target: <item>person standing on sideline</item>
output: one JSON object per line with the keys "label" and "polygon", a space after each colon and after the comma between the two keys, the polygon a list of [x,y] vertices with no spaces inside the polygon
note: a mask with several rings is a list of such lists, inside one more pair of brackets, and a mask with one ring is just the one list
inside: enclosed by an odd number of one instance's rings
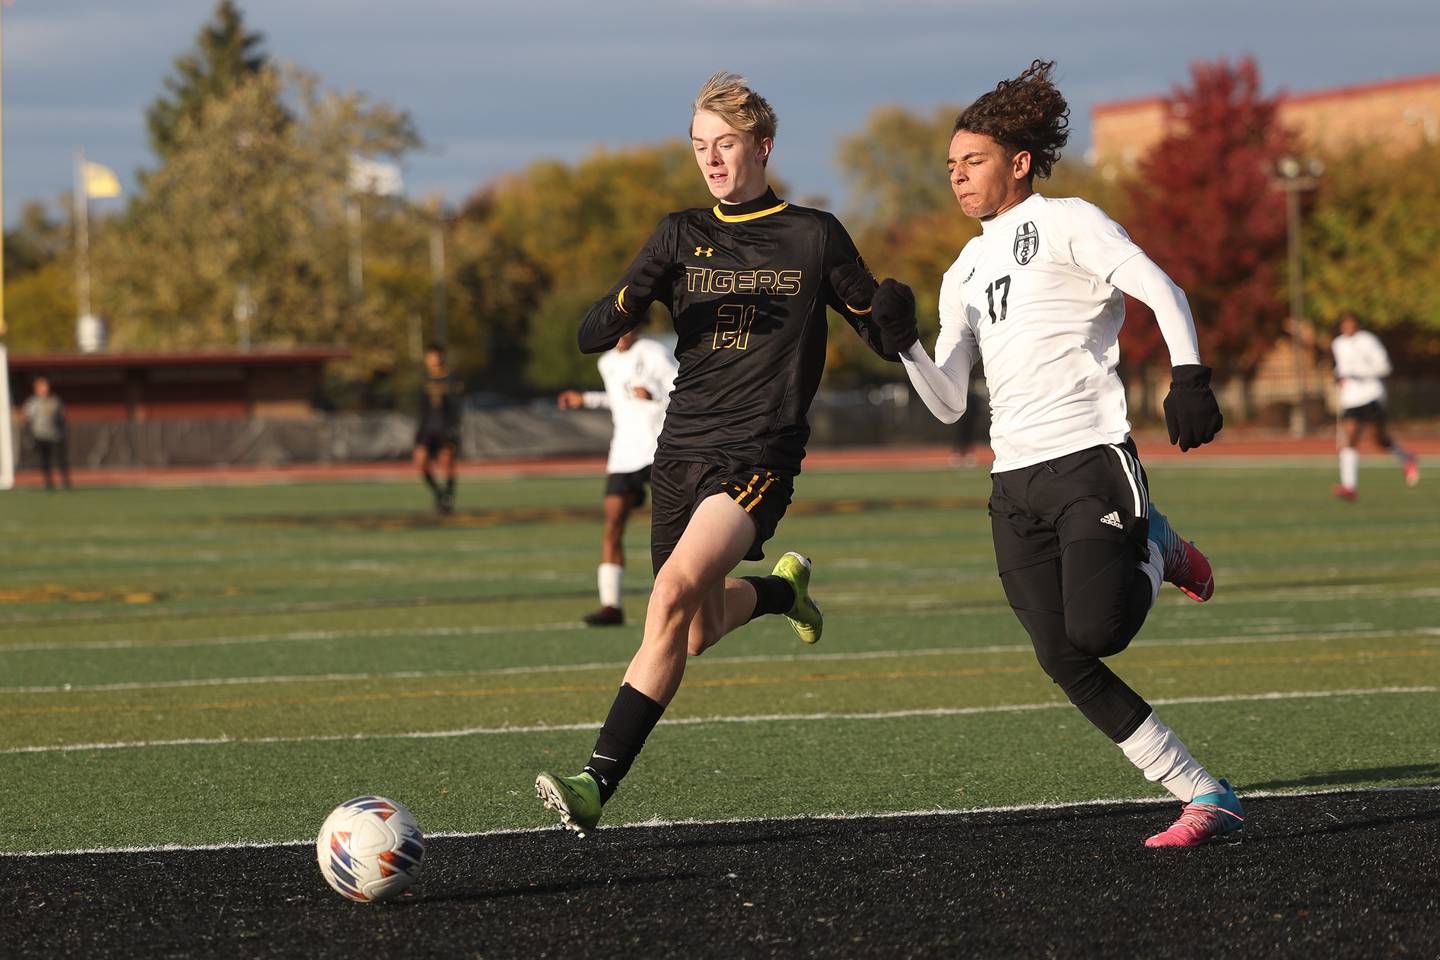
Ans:
{"label": "person standing on sideline", "polygon": [[1388,354],[1378,337],[1363,328],[1355,313],[1347,312],[1340,317],[1338,333],[1331,344],[1339,390],[1340,428],[1338,437],[1340,482],[1334,489],[1335,496],[1353,502],[1357,497],[1359,456],[1356,447],[1367,425],[1373,427],[1376,441],[1400,460],[1407,485],[1414,486],[1419,482],[1419,465],[1416,457],[1396,442],[1388,430],[1384,379],[1393,371]]}
{"label": "person standing on sideline", "polygon": [[[453,513],[461,418],[461,384],[447,369],[444,346],[432,342],[424,350],[425,377],[419,389],[418,419],[414,444],[413,461],[434,497],[437,514],[446,515]],[[441,488],[432,471],[432,465],[438,466],[445,476],[445,484]]]}
{"label": "person standing on sideline", "polygon": [[604,496],[604,527],[601,562],[597,574],[601,607],[583,618],[588,626],[623,626],[622,589],[624,566],[623,534],[630,512],[644,504],[657,444],[677,369],[673,352],[655,340],[641,338],[633,329],[620,337],[613,348],[599,357],[598,364],[605,391],[564,391],[556,398],[560,409],[610,409],[613,423]]}
{"label": "person standing on sideline", "polygon": [[71,490],[71,480],[68,466],[66,426],[64,403],[52,391],[48,378],[39,375],[33,382],[33,393],[23,405],[24,429],[32,439],[40,458],[46,490],[55,490],[52,468],[57,467],[64,489]]}
{"label": "person standing on sideline", "polygon": [[731,577],[741,559],[758,560],[790,503],[810,432],[807,416],[827,359],[828,309],[834,309],[878,354],[879,334],[868,319],[875,283],[845,229],[832,214],[782,201],[768,185],[767,166],[776,131],[776,117],[768,102],[734,74],[719,73],[708,79],[693,103],[689,134],[695,159],[716,205],[667,215],[615,287],[592,307],[580,326],[578,345],[586,354],[607,350],[643,321],[652,302],[667,306],[677,331],[678,372],[652,470],[652,564],[656,577],[647,609],[643,637],[586,763],[575,777],[541,772],[534,783],[540,800],[582,838],[596,827],[602,812],[681,684],[688,656],[699,655],[732,631],[763,615],[784,615],[803,642],[819,641],[824,619],[809,593],[811,562],[796,552],[785,553],[767,577]]}
{"label": "person standing on sideline", "polygon": [[948,160],[950,185],[963,213],[980,221],[983,233],[967,243],[943,278],[939,299],[940,328],[933,360],[917,339],[914,296],[907,286],[885,279],[872,299],[873,317],[883,332],[885,349],[898,351],[910,380],[927,406],[941,421],[952,422],[965,412],[972,365],[982,359],[989,389],[994,460],[989,508],[997,565],[1006,598],[1030,636],[1040,665],[1088,720],[1113,741],[1146,778],[1164,786],[1185,806],[1175,824],[1146,840],[1147,847],[1189,847],[1236,830],[1243,824],[1242,805],[1227,782],[1213,777],[1147,703],[1102,661],[1128,647],[1168,580],[1199,603],[1210,599],[1215,583],[1208,558],[1178,535],[1150,499],[1146,475],[1130,436],[1124,387],[1117,374],[1119,332],[1125,312],[1122,290],[1151,306],[1170,352],[1172,384],[1164,406],[1171,441],[1185,451],[1211,441],[1223,424],[1184,294],[1102,210],[1079,198],[1051,199],[1034,192],[1034,178],[1048,176],[1068,138],[1068,105],[1052,80],[1053,63],[1036,60],[1026,71],[976,99],[955,122]]}

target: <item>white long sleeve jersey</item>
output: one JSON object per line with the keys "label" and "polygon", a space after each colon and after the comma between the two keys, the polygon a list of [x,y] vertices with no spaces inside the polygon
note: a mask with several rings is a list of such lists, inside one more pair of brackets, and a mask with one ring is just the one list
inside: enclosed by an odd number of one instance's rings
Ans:
{"label": "white long sleeve jersey", "polygon": [[[652,465],[677,369],[675,357],[667,347],[655,340],[640,338],[626,351],[609,350],[599,358],[598,365],[605,387],[604,392],[587,392],[582,396],[586,408],[608,408],[611,412],[614,429],[607,464],[607,473],[631,473]],[[633,392],[636,387],[644,387],[653,399],[638,399]]]}
{"label": "white long sleeve jersey", "polygon": [[1365,329],[1348,336],[1336,336],[1332,342],[1336,374],[1340,381],[1338,402],[1342,409],[1352,409],[1375,401],[1384,402],[1386,395],[1383,379],[1391,373],[1391,364],[1387,352],[1377,336]]}
{"label": "white long sleeve jersey", "polygon": [[1120,286],[1154,308],[1174,364],[1200,363],[1192,318],[1183,294],[1136,246],[1121,227],[1094,205],[1076,198],[1054,199],[1036,194],[982,225],[982,234],[969,242],[943,277],[939,305],[940,325],[933,365],[917,343],[901,358],[922,399],[941,419],[952,419],[964,409],[964,392],[974,360],[983,359],[992,412],[991,441],[995,454],[994,473],[1017,469],[1102,444],[1121,444],[1130,432],[1124,387],[1115,370],[1119,359],[1118,335],[1126,312]]}

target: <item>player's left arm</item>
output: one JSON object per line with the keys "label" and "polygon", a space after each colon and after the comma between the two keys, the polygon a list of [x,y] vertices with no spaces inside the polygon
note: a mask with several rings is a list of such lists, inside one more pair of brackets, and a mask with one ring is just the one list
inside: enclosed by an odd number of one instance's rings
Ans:
{"label": "player's left arm", "polygon": [[1075,263],[1151,308],[1169,351],[1172,367],[1171,386],[1164,403],[1169,439],[1184,451],[1210,442],[1223,427],[1223,417],[1211,387],[1211,369],[1201,363],[1192,312],[1184,293],[1129,237],[1123,228],[1090,203],[1078,202],[1068,206],[1068,248]]}
{"label": "player's left arm", "polygon": [[457,378],[452,378],[448,385],[443,405],[443,417],[445,429],[450,432],[458,431],[463,414],[463,402],[464,386],[463,382]]}
{"label": "player's left arm", "polygon": [[1379,338],[1372,333],[1367,339],[1370,346],[1366,375],[1381,378],[1388,377],[1393,371],[1388,353]]}
{"label": "player's left arm", "polygon": [[1151,308],[1169,350],[1172,367],[1171,386],[1163,405],[1171,444],[1178,444],[1183,452],[1211,441],[1223,428],[1223,416],[1211,386],[1211,368],[1201,363],[1193,317],[1185,293],[1147,256],[1142,251],[1122,264],[1111,274],[1110,283]]}
{"label": "player's left arm", "polygon": [[838,219],[829,217],[822,271],[828,305],[843,317],[873,352],[889,361],[898,362],[899,355],[884,348],[881,333],[871,314],[871,303],[878,283],[864,262],[850,237]]}

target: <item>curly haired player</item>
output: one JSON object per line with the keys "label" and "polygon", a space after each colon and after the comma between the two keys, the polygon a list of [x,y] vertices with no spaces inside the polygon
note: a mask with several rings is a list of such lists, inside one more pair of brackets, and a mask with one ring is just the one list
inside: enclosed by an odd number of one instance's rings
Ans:
{"label": "curly haired player", "polygon": [[1098,208],[1080,199],[1049,199],[1034,192],[1033,180],[1048,177],[1068,137],[1068,105],[1052,80],[1053,63],[1036,60],[1027,70],[977,99],[955,122],[948,162],[950,184],[964,214],[980,220],[983,233],[967,244],[941,281],[940,330],[933,360],[918,341],[913,294],[895,279],[882,282],[872,301],[885,349],[897,351],[916,390],[936,417],[951,423],[964,413],[971,366],[982,359],[991,396],[994,463],[989,507],[998,571],[1009,603],[1031,638],[1040,664],[1092,724],[1112,739],[1148,779],[1160,783],[1185,805],[1176,823],[1145,841],[1149,847],[1192,846],[1241,828],[1243,810],[1228,782],[1213,778],[1142,698],[1107,667],[1102,658],[1124,651],[1143,623],[1165,579],[1196,601],[1207,601],[1215,589],[1210,564],[1194,545],[1181,539],[1150,499],[1146,475],[1129,434],[1124,388],[1116,372],[1125,291],[1153,308],[1174,367],[1165,409],[1171,442],[1187,450],[1211,441],[1224,423],[1200,357],[1191,313],[1183,292]]}

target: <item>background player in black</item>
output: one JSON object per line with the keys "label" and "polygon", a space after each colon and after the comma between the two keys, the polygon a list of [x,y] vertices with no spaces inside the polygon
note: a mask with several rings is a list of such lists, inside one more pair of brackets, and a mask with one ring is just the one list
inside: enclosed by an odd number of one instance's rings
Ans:
{"label": "background player in black", "polygon": [[768,187],[766,169],[776,127],[771,106],[735,75],[717,74],[706,83],[695,101],[690,130],[695,156],[717,205],[668,215],[614,289],[588,312],[579,331],[580,348],[589,354],[606,350],[641,321],[651,302],[664,303],[675,321],[679,369],[652,471],[652,561],[656,574],[641,643],[584,771],[574,778],[541,773],[536,784],[539,797],[582,837],[591,828],[681,683],[687,654],[698,655],[729,632],[759,615],[784,613],[803,640],[817,641],[823,622],[808,594],[809,561],[793,552],[782,557],[771,577],[728,577],[742,559],[762,559],[762,549],[788,505],[809,435],[806,413],[821,378],[826,352],[827,306],[835,308],[876,352],[881,352],[879,333],[866,318],[875,283],[839,221],[827,212],[788,205]]}
{"label": "background player in black", "polygon": [[[419,389],[418,418],[413,456],[414,462],[427,486],[434,495],[437,513],[446,514],[453,513],[461,413],[460,383],[446,370],[444,347],[433,343],[427,346],[424,353],[425,377]],[[432,463],[445,474],[445,486],[441,487],[432,472]]]}

